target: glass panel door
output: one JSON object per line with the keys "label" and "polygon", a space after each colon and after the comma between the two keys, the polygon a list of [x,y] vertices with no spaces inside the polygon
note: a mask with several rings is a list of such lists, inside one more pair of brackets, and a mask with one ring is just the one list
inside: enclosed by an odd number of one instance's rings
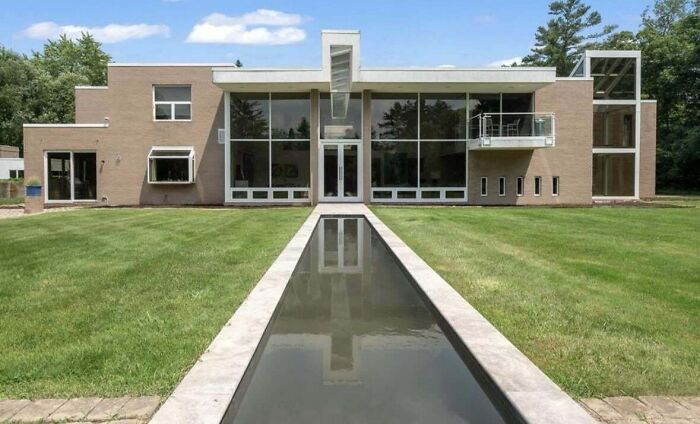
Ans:
{"label": "glass panel door", "polygon": [[362,184],[360,169],[361,165],[360,146],[358,143],[343,142],[328,142],[323,144],[320,167],[322,185],[320,201],[361,201],[360,191]]}
{"label": "glass panel door", "polygon": [[353,198],[358,197],[358,146],[347,144],[343,146],[343,162],[342,169],[343,193],[344,197],[348,197]]}
{"label": "glass panel door", "polygon": [[330,198],[336,198],[339,194],[339,176],[338,145],[332,144],[332,145],[323,145],[323,179],[324,183],[323,192],[323,197]]}
{"label": "glass panel door", "polygon": [[71,200],[71,171],[70,166],[71,160],[71,156],[70,152],[49,152],[47,155],[47,196],[48,200]]}

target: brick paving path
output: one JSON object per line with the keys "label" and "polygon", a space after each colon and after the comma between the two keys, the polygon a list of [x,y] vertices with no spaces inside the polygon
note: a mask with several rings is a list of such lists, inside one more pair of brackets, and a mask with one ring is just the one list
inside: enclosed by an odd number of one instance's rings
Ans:
{"label": "brick paving path", "polygon": [[160,405],[160,396],[144,396],[138,397],[100,398],[49,399],[33,400],[0,400],[0,423],[49,423],[53,422],[90,424],[110,422],[108,424],[143,424],[149,419]]}
{"label": "brick paving path", "polygon": [[700,397],[643,396],[636,398],[623,396],[600,399],[582,399],[580,402],[591,415],[601,423],[614,424],[700,424]]}

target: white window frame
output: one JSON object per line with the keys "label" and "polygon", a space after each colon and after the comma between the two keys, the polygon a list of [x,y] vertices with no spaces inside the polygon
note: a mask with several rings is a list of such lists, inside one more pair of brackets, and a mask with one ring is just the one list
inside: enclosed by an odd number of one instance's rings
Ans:
{"label": "white window frame", "polygon": [[[453,92],[441,93],[434,91],[411,91],[404,93],[400,91],[377,91],[376,94],[417,94],[417,137],[413,139],[390,139],[370,138],[369,148],[371,153],[372,143],[376,141],[405,142],[415,142],[417,146],[417,183],[415,187],[370,187],[371,202],[376,203],[468,203],[469,173],[469,154],[468,141],[469,121],[468,114],[469,92]],[[421,146],[422,142],[465,142],[465,181],[463,186],[449,187],[427,187],[421,186],[420,160],[421,156]],[[421,96],[429,94],[457,94],[464,95],[466,111],[465,134],[465,139],[429,139],[421,137]],[[405,198],[400,197],[399,193],[415,192],[415,197]],[[424,197],[423,192],[433,193],[437,192],[439,197]],[[376,197],[374,193],[391,193],[391,197]],[[372,115],[371,104],[371,94],[369,99],[370,105],[369,110],[370,128]],[[364,125],[364,92],[363,94],[363,129]],[[370,176],[372,165],[370,159]],[[457,198],[453,195],[462,195]]]}
{"label": "white window frame", "polygon": [[[146,159],[147,163],[146,164],[147,178],[148,184],[161,185],[174,185],[191,184],[195,183],[195,154],[193,146],[152,146]],[[151,181],[151,159],[175,159],[177,160],[188,159],[188,181]],[[158,151],[186,151],[190,153],[186,156],[152,156],[153,153]]]}
{"label": "white window frame", "polygon": [[[44,154],[44,202],[47,204],[76,203],[93,203],[97,202],[97,198],[93,199],[75,199],[75,190],[74,173],[75,169],[74,164],[74,153],[94,153],[96,156],[96,168],[97,166],[97,157],[96,150],[45,150]],[[47,197],[49,192],[48,187],[49,180],[48,175],[48,155],[51,153],[70,153],[70,199],[55,199],[51,200]],[[96,179],[95,183],[97,188],[97,168],[96,171]],[[97,196],[97,189],[96,191],[96,198]]]}
{"label": "white window frame", "polygon": [[521,198],[524,194],[524,177],[517,177],[516,180],[516,196]]}
{"label": "white window frame", "polygon": [[483,197],[488,196],[488,177],[481,177],[480,180],[480,195]]}
{"label": "white window frame", "polygon": [[506,177],[499,177],[499,194],[498,192],[499,197],[503,197],[506,196]]}
{"label": "white window frame", "polygon": [[[154,84],[152,87],[152,118],[154,122],[191,122],[193,114],[192,101],[192,86],[189,84]],[[190,89],[190,101],[155,101],[155,92],[156,88],[179,88],[182,87],[186,87]],[[190,106],[190,115],[189,119],[175,119],[175,105],[181,105],[186,104]],[[171,119],[156,119],[156,109],[157,105],[171,105]]]}
{"label": "white window frame", "polygon": [[552,179],[552,196],[557,197],[559,196],[560,188],[560,180],[559,176],[553,176]]}
{"label": "white window frame", "polygon": [[[230,120],[231,106],[231,91],[227,91],[224,98],[225,104],[225,165],[225,198],[227,203],[308,203],[312,201],[310,188],[313,179],[310,173],[309,187],[272,187],[272,143],[290,141],[309,141],[309,156],[315,147],[312,145],[311,130],[308,139],[277,139],[272,137],[272,94],[283,94],[285,91],[273,91],[259,92],[268,96],[268,137],[263,139],[239,139],[231,137],[231,124]],[[231,149],[236,141],[255,142],[266,142],[268,146],[268,187],[232,187],[235,176],[231,174]],[[309,124],[311,124],[312,108],[314,100],[311,91],[309,91]],[[234,91],[234,93],[251,93],[256,91]],[[287,197],[275,197],[275,194],[283,194]],[[265,197],[256,197],[256,195],[265,193]],[[308,93],[301,90],[294,93]],[[238,197],[241,193],[243,197]]]}
{"label": "white window frame", "polygon": [[542,177],[540,176],[535,176],[534,179],[534,184],[533,188],[534,196],[539,197],[541,196],[542,188]]}

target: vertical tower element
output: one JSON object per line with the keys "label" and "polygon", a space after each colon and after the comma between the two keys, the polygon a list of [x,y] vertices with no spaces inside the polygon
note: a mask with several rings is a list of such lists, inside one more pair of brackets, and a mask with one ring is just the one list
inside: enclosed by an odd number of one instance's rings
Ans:
{"label": "vertical tower element", "polygon": [[360,32],[355,30],[328,30],[322,32],[322,59],[324,77],[330,81],[331,103],[331,113],[333,118],[344,118],[346,114],[353,81],[359,78],[359,56]]}

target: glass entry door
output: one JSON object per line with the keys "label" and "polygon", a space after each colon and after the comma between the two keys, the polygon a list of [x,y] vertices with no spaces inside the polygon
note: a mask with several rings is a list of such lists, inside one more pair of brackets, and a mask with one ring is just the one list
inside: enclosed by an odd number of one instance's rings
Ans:
{"label": "glass entry door", "polygon": [[326,142],[322,144],[319,163],[320,169],[320,201],[361,201],[361,161],[360,144],[356,142]]}

